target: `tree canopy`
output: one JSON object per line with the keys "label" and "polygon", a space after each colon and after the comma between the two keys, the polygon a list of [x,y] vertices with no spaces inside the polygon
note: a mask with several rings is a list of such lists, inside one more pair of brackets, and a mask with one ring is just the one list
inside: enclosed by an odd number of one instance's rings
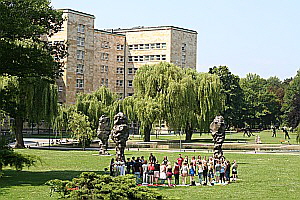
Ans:
{"label": "tree canopy", "polygon": [[197,73],[195,70],[179,68],[171,63],[162,63],[151,65],[144,65],[139,69],[134,81],[136,108],[138,118],[141,122],[141,128],[143,132],[145,141],[150,141],[150,133],[153,123],[162,120],[166,122],[171,129],[178,130],[184,130],[186,133],[186,140],[191,140],[192,134],[194,129],[204,130],[208,130],[208,125],[215,114],[222,110],[223,103],[223,99],[220,93],[220,88],[221,84],[219,78],[215,75],[204,73]]}
{"label": "tree canopy", "polygon": [[55,62],[66,56],[66,48],[64,44],[57,44],[52,46],[48,45],[47,38],[60,30],[63,22],[62,13],[54,9],[50,5],[50,1],[46,0],[0,0],[0,65],[0,75],[9,75],[21,77],[43,77],[52,80],[60,75],[62,71],[63,62]]}

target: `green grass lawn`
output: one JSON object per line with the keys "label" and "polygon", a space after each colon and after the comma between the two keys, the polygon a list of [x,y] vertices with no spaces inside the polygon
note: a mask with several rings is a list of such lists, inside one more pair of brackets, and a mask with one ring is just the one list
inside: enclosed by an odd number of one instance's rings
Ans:
{"label": "green grass lawn", "polygon": [[[235,183],[225,186],[211,186],[162,188],[158,188],[161,192],[172,199],[299,199],[300,195],[300,155],[264,154],[244,154],[228,153],[224,156],[231,161],[236,159],[239,165],[239,180]],[[0,178],[0,199],[35,199],[39,200],[48,199],[55,199],[59,196],[49,198],[49,187],[43,184],[50,179],[71,179],[84,171],[92,171],[101,172],[106,167],[108,167],[109,162],[112,157],[108,156],[96,156],[97,151],[66,151],[32,150],[25,149],[15,151],[28,154],[37,155],[42,159],[43,163],[29,169],[19,172],[6,168],[4,177]],[[178,153],[164,152],[154,152],[154,154],[160,161],[166,154],[173,163],[179,154]],[[127,157],[144,155],[147,158],[150,152],[125,151]],[[183,155],[198,155],[199,153],[183,153]],[[202,156],[210,154],[201,154]]]}
{"label": "green grass lawn", "polygon": [[[284,135],[284,134],[281,130],[277,130],[277,137],[272,137],[272,133],[269,129],[265,131],[259,132],[255,132],[252,134],[256,135],[254,136],[259,135],[263,144],[280,144],[285,140]],[[237,132],[227,132],[225,142],[242,142],[255,143],[255,137],[253,136],[249,137],[245,136],[243,136],[243,132],[235,133]],[[204,133],[201,135],[198,133],[194,133],[192,139],[191,143],[212,143],[212,137],[210,133]],[[151,141],[162,141],[166,140],[177,142],[179,142],[180,138],[180,136],[178,135],[151,135]],[[296,133],[291,133],[289,132],[291,139],[289,140],[291,144],[296,144]],[[134,136],[130,136],[131,141],[142,141],[140,135],[136,135]],[[183,141],[185,139],[185,135],[181,135],[181,140]]]}

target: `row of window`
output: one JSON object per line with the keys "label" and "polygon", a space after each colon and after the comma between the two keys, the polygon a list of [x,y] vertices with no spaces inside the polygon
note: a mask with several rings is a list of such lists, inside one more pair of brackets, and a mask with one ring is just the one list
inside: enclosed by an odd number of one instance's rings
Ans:
{"label": "row of window", "polygon": [[[79,74],[83,74],[84,72],[84,65],[82,64],[77,64],[76,69],[76,73]],[[100,72],[104,73],[108,72],[108,66],[106,65],[101,65],[100,68]],[[139,68],[128,68],[128,74],[135,74],[138,69]],[[119,74],[123,74],[124,72],[124,68],[122,67],[117,67],[116,69],[116,73]]]}
{"label": "row of window", "polygon": [[[109,43],[108,41],[104,41],[101,43],[101,47],[106,49],[109,48],[110,48]],[[124,45],[120,44],[117,44],[116,49],[119,50],[124,50]]]}
{"label": "row of window", "polygon": [[[122,87],[124,82],[123,80],[116,80],[116,86],[118,87]],[[128,88],[129,87],[133,87],[133,80],[128,80],[127,83]]]}
{"label": "row of window", "polygon": [[[76,81],[76,88],[81,89],[85,88],[84,87],[84,79],[82,78],[77,78]],[[101,84],[102,86],[106,85],[104,86],[108,87],[108,79],[102,78],[101,79]],[[123,87],[123,85],[124,81],[122,80],[116,80],[116,86],[119,87]],[[127,82],[127,86],[129,87],[133,87],[133,80],[128,80]]]}
{"label": "row of window", "polygon": [[149,44],[138,44],[128,45],[129,50],[142,50],[157,49],[166,49],[166,43],[153,43]]}
{"label": "row of window", "polygon": [[129,56],[128,58],[128,62],[137,62],[152,61],[165,61],[166,59],[166,55],[143,55],[141,56]]}

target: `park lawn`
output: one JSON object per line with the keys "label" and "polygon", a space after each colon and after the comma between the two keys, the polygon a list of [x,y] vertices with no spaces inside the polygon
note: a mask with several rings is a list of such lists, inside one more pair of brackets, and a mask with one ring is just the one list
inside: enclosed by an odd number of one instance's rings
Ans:
{"label": "park lawn", "polygon": [[[280,144],[285,142],[284,134],[281,130],[277,130],[277,137],[272,137],[272,133],[269,129],[264,131],[258,132],[253,132],[254,136],[259,135],[263,144]],[[255,137],[253,136],[249,137],[245,136],[243,132],[235,133],[237,132],[226,132],[226,137],[225,142],[240,142],[255,143]],[[212,143],[212,137],[210,133],[204,133],[201,135],[198,133],[194,133],[192,139],[191,143]],[[151,140],[154,141],[163,140],[167,140],[179,142],[181,136],[177,135],[159,135],[156,137],[155,135],[151,135]],[[296,144],[296,133],[293,133],[289,132],[290,137],[291,139],[289,140],[291,144]],[[133,139],[131,135],[131,140],[141,140],[139,136],[134,136]],[[185,135],[181,135],[182,142],[185,138]]]}
{"label": "park lawn", "polygon": [[[164,194],[172,199],[273,199],[298,199],[300,196],[300,155],[263,154],[228,153],[224,156],[231,161],[236,159],[239,165],[238,171],[239,173],[239,180],[235,183],[225,186],[185,187],[165,188],[157,188]],[[17,172],[8,168],[4,170],[5,175],[0,180],[0,199],[36,199],[40,200],[47,199],[57,199],[57,194],[51,198],[49,196],[49,187],[44,185],[45,182],[52,179],[70,179],[78,175],[84,171],[95,171],[101,173],[105,167],[108,167],[109,161],[114,156],[96,156],[97,151],[64,151],[42,150],[35,150],[26,149],[22,150],[15,150],[19,152],[38,156],[42,159],[43,163],[29,169],[25,169],[21,172]],[[172,163],[178,157],[178,153],[174,152],[157,152],[153,151],[154,155],[160,160],[166,155]],[[147,158],[150,152],[132,151],[126,151],[126,156],[130,157],[143,155]],[[187,152],[182,155],[195,156],[199,154],[209,156],[209,154]]]}

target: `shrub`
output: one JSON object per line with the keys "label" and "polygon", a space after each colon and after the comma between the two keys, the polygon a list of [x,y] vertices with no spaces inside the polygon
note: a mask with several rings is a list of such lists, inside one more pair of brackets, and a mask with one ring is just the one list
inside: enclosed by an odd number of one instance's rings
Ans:
{"label": "shrub", "polygon": [[77,178],[73,178],[72,181],[52,180],[46,182],[46,185],[49,185],[51,193],[50,196],[52,196],[54,192],[59,192],[60,197],[76,199],[92,199],[115,200],[150,200],[163,199],[163,196],[154,189],[149,188],[141,186],[136,186],[135,179],[133,175],[120,176],[116,177],[112,177],[108,175],[99,175],[93,172],[84,172]]}
{"label": "shrub", "polygon": [[8,166],[13,167],[17,170],[19,171],[23,169],[25,166],[29,167],[35,165],[35,164],[39,159],[39,158],[34,156],[21,154],[13,151],[14,150],[7,145],[7,141],[5,136],[1,135],[0,148],[0,174],[3,174],[2,171],[1,173],[3,167]]}

